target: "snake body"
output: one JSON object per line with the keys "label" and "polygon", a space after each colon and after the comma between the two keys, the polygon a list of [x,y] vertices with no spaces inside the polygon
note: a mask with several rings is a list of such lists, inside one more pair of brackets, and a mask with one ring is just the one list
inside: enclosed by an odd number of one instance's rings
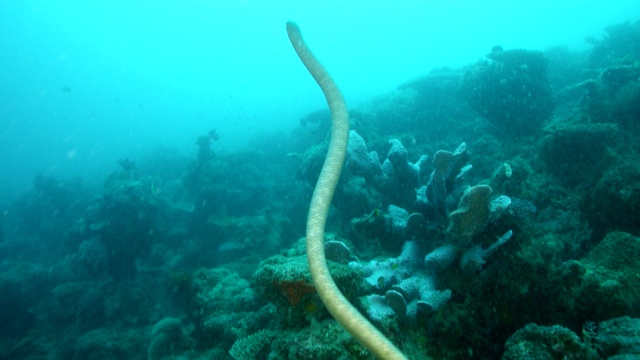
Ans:
{"label": "snake body", "polygon": [[346,103],[342,94],[333,79],[307,46],[297,25],[293,22],[287,22],[286,27],[289,38],[299,58],[313,77],[323,92],[331,112],[332,124],[329,148],[311,200],[307,221],[306,234],[306,246],[309,267],[314,285],[323,303],[335,319],[365,347],[373,354],[380,359],[407,359],[400,350],[368,321],[344,296],[337,287],[329,271],[326,261],[324,247],[324,231],[330,204],[336,188],[346,156],[349,133],[349,118]]}

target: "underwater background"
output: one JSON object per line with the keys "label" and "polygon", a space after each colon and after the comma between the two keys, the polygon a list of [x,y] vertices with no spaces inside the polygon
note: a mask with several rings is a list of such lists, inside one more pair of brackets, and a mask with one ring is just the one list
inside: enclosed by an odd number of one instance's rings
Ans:
{"label": "underwater background", "polygon": [[631,359],[640,356],[640,5],[635,1],[444,2],[430,1],[339,2],[251,1],[206,2],[136,1],[89,2],[69,1],[7,1],[0,3],[0,351],[0,359],[368,359],[374,358],[331,318],[315,291],[306,261],[304,235],[310,198],[327,150],[331,118],[322,94],[293,51],[285,30],[286,21],[295,19],[312,49],[335,79],[349,104],[350,130],[347,158],[329,214],[325,250],[333,277],[346,298],[411,359]]}

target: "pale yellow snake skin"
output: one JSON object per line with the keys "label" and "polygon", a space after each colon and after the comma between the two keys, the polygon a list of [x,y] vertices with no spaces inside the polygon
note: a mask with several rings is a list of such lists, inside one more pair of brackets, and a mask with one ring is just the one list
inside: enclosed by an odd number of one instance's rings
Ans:
{"label": "pale yellow snake skin", "polygon": [[306,242],[308,261],[314,285],[325,306],[338,322],[374,355],[380,359],[407,359],[400,350],[396,347],[349,303],[337,287],[330,273],[326,262],[324,248],[324,231],[329,208],[344,162],[346,155],[349,131],[349,120],[347,107],[344,99],[339,89],[329,74],[307,46],[302,37],[299,27],[293,22],[287,22],[286,27],[289,38],[297,54],[307,69],[317,82],[324,94],[331,112],[332,120],[332,126],[330,142],[328,152],[313,194],[308,215],[306,235]]}

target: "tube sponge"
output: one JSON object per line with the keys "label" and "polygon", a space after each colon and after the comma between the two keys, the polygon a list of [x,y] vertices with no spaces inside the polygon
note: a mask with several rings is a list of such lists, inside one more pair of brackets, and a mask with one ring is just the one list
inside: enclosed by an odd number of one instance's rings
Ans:
{"label": "tube sponge", "polygon": [[451,241],[458,246],[464,247],[470,242],[472,237],[482,231],[485,227],[490,217],[490,199],[492,192],[492,188],[487,185],[477,185],[466,190],[461,198],[457,209],[449,214],[450,222],[447,230],[447,234]]}

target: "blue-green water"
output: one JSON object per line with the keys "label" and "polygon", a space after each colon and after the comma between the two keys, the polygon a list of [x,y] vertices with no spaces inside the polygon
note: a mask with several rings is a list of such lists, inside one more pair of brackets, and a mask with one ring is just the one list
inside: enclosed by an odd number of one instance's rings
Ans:
{"label": "blue-green water", "polygon": [[337,81],[349,106],[351,133],[347,159],[327,223],[327,252],[336,282],[347,298],[411,359],[576,358],[592,359],[637,353],[640,217],[640,6],[634,2],[375,2],[164,2],[6,1],[0,5],[0,287],[0,359],[245,358],[269,359],[372,358],[326,312],[308,275],[303,240],[308,202],[327,148],[330,119],[323,96],[295,54],[285,32],[285,21],[296,20],[308,44]]}

